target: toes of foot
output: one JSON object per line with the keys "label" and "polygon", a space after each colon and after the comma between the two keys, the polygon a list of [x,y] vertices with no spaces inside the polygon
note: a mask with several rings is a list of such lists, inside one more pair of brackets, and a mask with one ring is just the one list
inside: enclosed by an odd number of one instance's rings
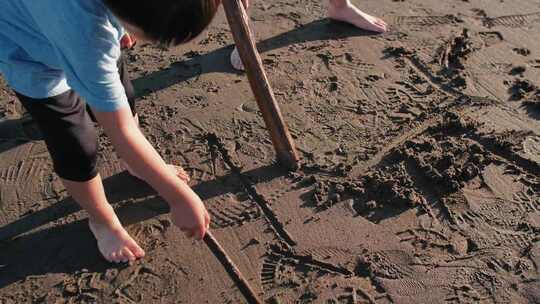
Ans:
{"label": "toes of foot", "polygon": [[381,23],[375,23],[373,24],[375,28],[374,29],[375,31],[382,32],[386,31],[386,25]]}
{"label": "toes of foot", "polygon": [[121,252],[116,252],[116,253],[115,257],[116,256],[114,260],[115,263],[119,263],[123,261],[123,257]]}
{"label": "toes of foot", "polygon": [[387,26],[386,22],[385,22],[382,20],[378,20],[377,19],[376,24],[380,26],[385,27]]}
{"label": "toes of foot", "polygon": [[135,259],[144,257],[145,256],[145,252],[136,244],[129,247],[130,252],[132,253]]}
{"label": "toes of foot", "polygon": [[114,253],[114,255],[113,262],[117,263],[121,263],[124,262],[125,258],[123,253],[122,250],[119,250]]}
{"label": "toes of foot", "polygon": [[122,252],[123,252],[124,262],[131,262],[136,260],[136,258],[129,248],[124,248]]}
{"label": "toes of foot", "polygon": [[112,254],[111,252],[107,258],[108,261],[111,262],[117,262],[117,254],[116,252],[112,252]]}

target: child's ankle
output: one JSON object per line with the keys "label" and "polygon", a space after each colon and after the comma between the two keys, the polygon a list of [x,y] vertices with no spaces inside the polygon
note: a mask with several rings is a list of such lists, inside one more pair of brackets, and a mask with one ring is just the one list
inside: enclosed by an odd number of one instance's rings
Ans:
{"label": "child's ankle", "polygon": [[330,8],[337,9],[342,9],[346,7],[350,6],[350,2],[347,0],[330,0]]}
{"label": "child's ankle", "polygon": [[93,225],[95,225],[113,227],[117,226],[121,224],[112,207],[110,207],[111,214],[104,215],[100,216],[96,216],[88,215],[89,222]]}

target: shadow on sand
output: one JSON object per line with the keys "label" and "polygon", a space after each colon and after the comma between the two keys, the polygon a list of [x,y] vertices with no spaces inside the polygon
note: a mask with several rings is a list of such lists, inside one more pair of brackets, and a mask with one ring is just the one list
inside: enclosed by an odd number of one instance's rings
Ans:
{"label": "shadow on sand", "polygon": [[[232,48],[232,44],[184,61],[172,63],[170,67],[132,80],[137,97],[143,97],[182,82],[188,82],[206,73],[239,73],[230,67],[229,58]],[[314,21],[292,30],[259,42],[257,46],[260,53],[264,53],[290,45],[313,41],[321,41],[363,36],[375,35],[373,33],[361,30],[347,24],[326,19]],[[35,125],[29,117],[25,118],[0,122],[0,153],[26,143],[30,141],[40,139],[40,134]]]}
{"label": "shadow on sand", "polygon": [[[61,220],[81,210],[71,198],[67,198],[51,206],[28,215],[5,226],[0,228],[0,289],[30,276],[37,276],[52,273],[71,273],[85,269],[92,271],[101,271],[111,267],[98,253],[96,243],[87,226],[87,220],[81,220],[48,228],[38,229],[56,221]],[[104,179],[104,184],[108,198],[112,202],[130,202],[117,207],[116,211],[122,222],[127,226],[147,220],[169,212],[168,204],[158,196],[148,185],[124,172]],[[231,187],[226,186],[226,180],[232,177],[233,173],[202,182],[192,187],[199,195],[203,201],[227,193]],[[252,170],[245,173],[257,178],[257,182],[266,182],[285,175],[286,171],[274,165],[269,165]]]}
{"label": "shadow on sand", "polygon": [[[78,270],[103,271],[111,266],[100,257],[93,237],[88,229],[86,219],[48,228],[42,228],[54,221],[61,220],[81,210],[70,197],[47,208],[33,213],[0,228],[0,289],[30,276],[37,276],[52,273],[73,273]],[[168,212],[168,206],[149,186],[125,173],[120,173],[103,180],[108,198],[112,202],[137,201],[123,205],[116,210],[123,222],[128,225],[146,220]],[[205,73],[216,72],[235,73],[229,66],[228,59],[232,45],[182,62],[174,63],[167,69],[144,76],[133,81],[139,97],[164,89],[175,84],[188,81]],[[259,51],[263,53],[292,44],[312,41],[336,39],[355,36],[365,36],[370,34],[345,24],[321,20],[312,22],[296,29],[262,41],[258,45]],[[25,129],[26,119],[7,121],[0,123],[0,153],[30,141],[39,139],[38,133],[31,132],[31,137]],[[203,200],[222,195],[227,192],[223,184],[230,175],[225,175],[210,181],[201,182],[193,187]],[[245,172],[246,175],[256,178],[258,182],[269,181],[287,173],[272,165]]]}
{"label": "shadow on sand", "polygon": [[[179,83],[186,82],[197,78],[206,73],[239,73],[230,66],[229,59],[233,46],[229,45],[215,50],[205,54],[196,56],[184,61],[172,63],[169,68],[149,74],[134,80],[133,82],[138,97],[146,96],[154,92],[162,90]],[[292,30],[256,43],[259,53],[264,53],[287,46],[299,43],[340,39],[350,37],[375,35],[373,33],[361,30],[344,23],[324,19],[314,21]]]}

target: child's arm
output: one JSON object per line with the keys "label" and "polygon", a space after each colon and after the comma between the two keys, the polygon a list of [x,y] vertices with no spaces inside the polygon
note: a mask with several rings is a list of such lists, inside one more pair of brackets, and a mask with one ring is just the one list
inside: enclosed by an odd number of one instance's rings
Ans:
{"label": "child's arm", "polygon": [[164,161],[143,135],[136,124],[128,107],[123,107],[113,112],[102,112],[94,111],[96,118],[107,134],[120,157],[132,168],[137,172],[141,172],[142,178],[146,181],[168,202],[171,209],[171,218],[174,224],[191,236],[195,235],[199,239],[203,238],[209,225],[210,218],[201,200],[186,183],[182,181],[169,169]]}

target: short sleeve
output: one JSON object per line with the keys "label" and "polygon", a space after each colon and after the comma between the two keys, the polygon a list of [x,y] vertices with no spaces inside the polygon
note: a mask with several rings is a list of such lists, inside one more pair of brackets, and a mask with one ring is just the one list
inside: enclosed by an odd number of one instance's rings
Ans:
{"label": "short sleeve", "polygon": [[86,100],[90,107],[99,111],[110,112],[129,105],[118,71],[118,62],[121,52],[119,41],[120,31],[111,23],[110,14],[105,6],[98,0],[75,1],[71,0],[57,0],[41,1],[29,0],[27,6],[38,27],[50,42],[56,54],[60,68],[64,71],[67,82],[70,87]]}

